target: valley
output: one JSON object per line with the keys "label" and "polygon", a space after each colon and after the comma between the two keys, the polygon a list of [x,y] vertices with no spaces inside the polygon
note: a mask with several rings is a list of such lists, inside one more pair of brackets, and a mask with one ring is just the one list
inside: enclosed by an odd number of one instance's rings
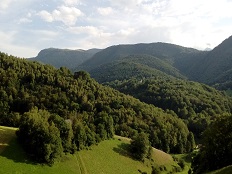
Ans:
{"label": "valley", "polygon": [[[232,52],[231,48],[232,38],[231,36],[212,50],[203,51],[171,44],[158,42],[149,44],[117,45],[102,49],[78,50],[56,49],[52,48],[43,50],[33,59],[23,59],[0,53],[0,152],[0,162],[4,164],[0,171],[0,173],[40,173],[75,173],[85,174],[112,173],[197,173],[210,172],[217,173],[231,171],[231,152],[232,99],[230,93],[232,89],[230,74],[232,70]],[[141,144],[141,148],[133,150],[131,143],[137,139],[139,135],[144,135],[148,144]],[[140,149],[142,149],[141,159],[136,159],[136,153],[141,153]],[[12,172],[11,165],[15,167]],[[200,144],[200,148],[195,147]]]}

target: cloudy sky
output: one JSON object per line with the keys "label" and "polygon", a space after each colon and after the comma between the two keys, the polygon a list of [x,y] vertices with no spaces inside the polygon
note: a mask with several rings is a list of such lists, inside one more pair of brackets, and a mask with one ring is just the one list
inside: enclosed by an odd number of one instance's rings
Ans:
{"label": "cloudy sky", "polygon": [[82,49],[99,48],[105,48],[112,45],[123,44],[145,43],[158,42],[166,42],[199,49],[213,48],[219,44],[225,39],[232,35],[232,0],[1,0],[0,7],[0,51],[20,57],[35,57],[41,49],[53,47],[56,48]]}

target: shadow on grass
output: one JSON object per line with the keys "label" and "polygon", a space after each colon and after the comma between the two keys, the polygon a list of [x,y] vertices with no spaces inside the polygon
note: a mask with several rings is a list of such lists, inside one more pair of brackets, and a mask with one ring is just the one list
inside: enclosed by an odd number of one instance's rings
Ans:
{"label": "shadow on grass", "polygon": [[113,152],[114,150],[117,154],[118,153],[123,156],[127,157],[132,158],[132,156],[130,152],[129,153],[130,149],[129,151],[130,146],[131,145],[126,143],[122,143],[116,147],[113,148]]}
{"label": "shadow on grass", "polygon": [[23,149],[17,141],[17,139],[13,139],[13,141],[12,139],[0,154],[0,156],[4,157],[8,159],[12,160],[16,163],[21,163],[32,164],[36,165],[36,163],[35,163],[30,160],[29,159]]}

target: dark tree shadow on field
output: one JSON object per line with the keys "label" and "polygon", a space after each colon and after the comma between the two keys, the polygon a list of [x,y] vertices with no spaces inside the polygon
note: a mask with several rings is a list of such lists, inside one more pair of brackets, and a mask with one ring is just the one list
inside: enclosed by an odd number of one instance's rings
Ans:
{"label": "dark tree shadow on field", "polygon": [[16,163],[21,163],[32,164],[36,165],[36,163],[35,163],[30,160],[29,159],[26,153],[20,145],[17,140],[18,139],[15,139],[11,140],[8,144],[3,150],[0,154],[0,156],[1,156],[14,161]]}
{"label": "dark tree shadow on field", "polygon": [[123,156],[127,157],[132,158],[132,156],[130,152],[130,144],[124,143],[122,143],[116,147],[113,148],[113,152],[114,150],[117,154],[118,153]]}

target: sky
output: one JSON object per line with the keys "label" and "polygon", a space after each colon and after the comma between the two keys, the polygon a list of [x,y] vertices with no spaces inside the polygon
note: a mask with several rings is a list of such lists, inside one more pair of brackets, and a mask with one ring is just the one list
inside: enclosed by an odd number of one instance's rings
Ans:
{"label": "sky", "polygon": [[232,35],[232,0],[1,0],[0,7],[0,51],[12,55],[25,58],[34,57],[38,54],[40,50],[47,48],[78,49],[105,48],[112,45],[126,44],[161,42],[171,43],[187,47],[190,47],[202,50],[206,48],[213,48]]}

